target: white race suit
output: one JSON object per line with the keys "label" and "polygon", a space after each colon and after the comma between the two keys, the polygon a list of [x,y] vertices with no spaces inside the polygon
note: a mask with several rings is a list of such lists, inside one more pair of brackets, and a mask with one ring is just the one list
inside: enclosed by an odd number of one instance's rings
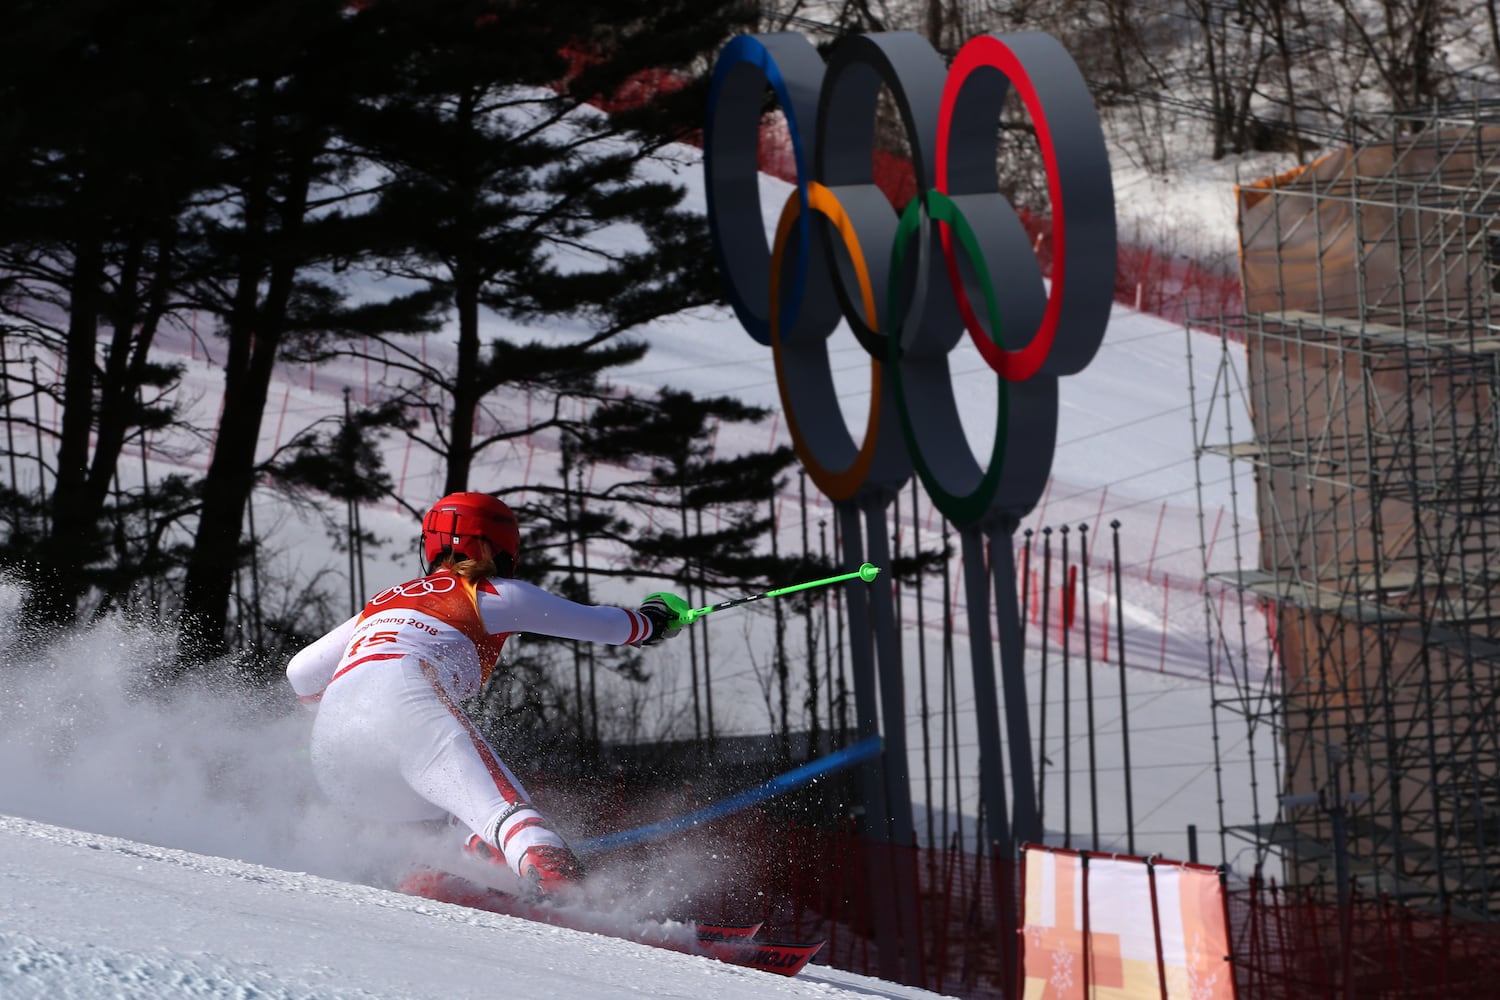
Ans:
{"label": "white race suit", "polygon": [[328,797],[348,811],[385,820],[434,820],[450,814],[501,853],[515,872],[529,847],[565,844],[529,803],[524,788],[460,708],[459,702],[478,693],[494,668],[508,635],[523,632],[613,644],[635,644],[651,636],[651,623],[642,613],[619,607],[580,605],[519,581],[503,578],[467,579],[445,570],[382,590],[358,614],[294,655],[286,673],[301,702],[318,710],[312,732],[311,757],[316,778]]}

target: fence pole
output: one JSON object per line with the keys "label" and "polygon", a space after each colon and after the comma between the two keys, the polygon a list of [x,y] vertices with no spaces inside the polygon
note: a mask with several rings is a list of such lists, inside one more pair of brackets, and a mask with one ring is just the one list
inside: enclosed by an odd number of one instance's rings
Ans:
{"label": "fence pole", "polygon": [[1071,694],[1071,660],[1068,630],[1068,585],[1070,581],[1070,568],[1069,526],[1065,524],[1059,528],[1061,543],[1062,579],[1060,625],[1062,664],[1063,791],[1064,797],[1064,847],[1071,848],[1073,831],[1071,789],[1072,785]]}
{"label": "fence pole", "polygon": [[1127,838],[1127,854],[1136,855],[1133,809],[1132,779],[1128,717],[1129,711],[1127,689],[1123,607],[1122,572],[1121,568],[1119,530],[1122,522],[1117,519],[1111,521],[1113,552],[1113,567],[1115,591],[1118,676],[1121,717],[1122,749]]}
{"label": "fence pole", "polygon": [[1088,543],[1088,524],[1079,524],[1080,541],[1079,545],[1083,584],[1082,589],[1084,653],[1087,714],[1087,747],[1089,768],[1090,818],[1091,824],[1091,845],[1094,850],[1099,850],[1098,791],[1096,726],[1093,675],[1089,579],[1090,549]]}
{"label": "fence pole", "polygon": [[1164,674],[1168,639],[1168,627],[1170,592],[1170,574],[1164,574],[1163,581],[1163,606],[1162,621],[1161,654],[1159,672]]}
{"label": "fence pole", "polygon": [[1045,787],[1046,767],[1048,762],[1047,747],[1048,707],[1048,629],[1050,624],[1051,570],[1051,527],[1044,527],[1042,553],[1041,618],[1039,633],[1041,637],[1040,664],[1040,703],[1038,748],[1038,828],[1045,843],[1045,810],[1046,806]]}

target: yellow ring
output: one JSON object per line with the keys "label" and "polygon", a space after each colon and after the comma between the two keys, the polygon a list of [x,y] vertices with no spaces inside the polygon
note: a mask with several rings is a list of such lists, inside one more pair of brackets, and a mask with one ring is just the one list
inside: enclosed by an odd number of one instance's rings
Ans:
{"label": "yellow ring", "polygon": [[[871,398],[863,442],[849,466],[842,470],[833,470],[824,466],[813,453],[801,432],[794,403],[789,393],[781,341],[780,280],[782,260],[793,228],[800,214],[800,199],[794,190],[785,203],[778,223],[770,265],[769,300],[770,337],[779,390],[795,450],[815,484],[831,499],[837,501],[852,498],[866,481],[875,454],[881,405],[881,361],[871,357]],[[879,331],[874,295],[864,255],[851,221],[837,197],[824,185],[812,181],[807,187],[809,209],[827,218],[839,234],[848,253],[859,288],[867,326],[873,331]]]}

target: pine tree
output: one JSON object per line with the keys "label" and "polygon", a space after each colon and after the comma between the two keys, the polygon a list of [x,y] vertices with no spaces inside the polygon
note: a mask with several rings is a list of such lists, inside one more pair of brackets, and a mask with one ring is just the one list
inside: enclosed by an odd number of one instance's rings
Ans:
{"label": "pine tree", "polygon": [[[789,447],[722,458],[715,454],[714,439],[719,425],[759,422],[770,412],[729,397],[698,398],[687,392],[665,389],[652,400],[628,395],[600,407],[590,418],[586,432],[576,439],[576,453],[586,461],[606,462],[637,471],[637,478],[613,484],[600,499],[621,506],[662,509],[658,527],[628,538],[632,568],[675,578],[689,604],[712,589],[742,590],[765,585],[768,580],[787,579],[785,561],[761,551],[761,545],[774,523],[766,514],[783,482],[782,476],[796,458]],[[695,736],[700,739],[716,735],[705,639],[690,637],[689,652],[693,683]],[[700,515],[712,510],[714,528],[706,531]]]}
{"label": "pine tree", "polygon": [[[499,388],[546,386],[559,393],[596,394],[597,373],[639,357],[640,346],[619,343],[620,335],[664,315],[719,299],[703,220],[680,210],[681,187],[640,177],[639,167],[665,142],[701,118],[701,109],[685,113],[673,103],[699,87],[694,75],[744,14],[733,4],[528,2],[500,5],[483,0],[439,3],[393,0],[375,6],[384,31],[412,40],[411,52],[399,65],[400,93],[367,106],[350,133],[355,143],[382,171],[381,197],[373,215],[387,272],[438,289],[449,302],[457,327],[457,357],[424,373],[439,397],[413,386],[442,428],[435,446],[446,464],[446,492],[470,488],[475,459],[491,442],[559,421],[475,437],[476,414],[481,401]],[[481,326],[485,312],[554,330],[529,342],[483,341]],[[622,87],[648,70],[654,91],[639,100],[624,100]],[[606,231],[630,233],[627,238],[603,238]]]}
{"label": "pine tree", "polygon": [[222,415],[204,480],[198,526],[183,585],[183,613],[192,626],[184,635],[184,652],[197,659],[223,650],[233,571],[243,557],[242,522],[258,473],[256,453],[271,374],[286,350],[308,351],[316,340],[395,330],[418,331],[428,328],[431,297],[418,294],[373,304],[351,304],[332,279],[331,270],[346,259],[358,226],[353,171],[357,164],[338,137],[357,102],[389,84],[385,71],[393,54],[383,46],[368,8],[352,8],[340,0],[272,0],[248,8],[226,31],[198,40],[221,59],[219,71],[233,83],[229,112],[233,133],[216,165],[215,202],[193,216],[198,271],[192,276],[196,304],[218,316],[227,345]]}
{"label": "pine tree", "polygon": [[[589,419],[587,433],[578,439],[577,450],[586,458],[641,470],[641,477],[612,488],[609,495],[617,503],[645,506],[660,505],[673,509],[678,523],[672,528],[664,517],[661,527],[633,538],[634,563],[639,569],[672,572],[691,566],[682,576],[701,586],[725,587],[763,581],[772,565],[757,549],[771,523],[764,506],[783,484],[782,476],[796,459],[787,446],[723,458],[714,453],[714,432],[717,425],[762,422],[770,412],[730,397],[697,397],[686,391],[663,389],[653,400],[628,395],[600,407]],[[712,531],[700,532],[688,519],[690,510],[714,509],[717,525]]]}
{"label": "pine tree", "polygon": [[[0,137],[0,269],[6,273],[4,304],[12,318],[7,336],[58,352],[61,384],[34,387],[59,399],[61,412],[53,480],[41,523],[14,521],[0,558],[24,564],[35,581],[28,598],[37,621],[67,621],[90,588],[102,589],[106,603],[161,566],[154,557],[119,560],[121,509],[152,519],[169,490],[111,499],[121,454],[131,438],[168,425],[177,418],[171,399],[181,368],[151,360],[155,334],[172,318],[180,263],[180,215],[195,193],[215,136],[214,104],[220,96],[198,52],[159,41],[194,34],[213,13],[185,0],[166,0],[150,5],[65,1],[23,4],[9,15],[0,50]],[[157,50],[151,60],[138,57],[149,46]]]}

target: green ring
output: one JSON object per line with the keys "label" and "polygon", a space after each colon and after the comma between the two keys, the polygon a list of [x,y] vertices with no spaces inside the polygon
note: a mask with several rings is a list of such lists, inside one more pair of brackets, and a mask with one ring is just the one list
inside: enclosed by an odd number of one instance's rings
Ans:
{"label": "green ring", "polygon": [[[1008,428],[1008,385],[997,373],[998,402],[995,436],[989,463],[975,489],[967,495],[957,495],[947,490],[929,464],[917,438],[902,379],[901,337],[887,336],[888,360],[902,430],[912,462],[934,503],[944,515],[961,527],[978,522],[989,512],[1003,472]],[[924,203],[931,220],[948,224],[979,275],[993,342],[1003,348],[1002,327],[995,294],[978,240],[959,207],[946,195],[934,189],[908,203],[899,220],[891,256],[891,269],[888,281],[887,328],[899,331],[906,315],[900,304],[900,280],[906,243],[919,228]]]}

